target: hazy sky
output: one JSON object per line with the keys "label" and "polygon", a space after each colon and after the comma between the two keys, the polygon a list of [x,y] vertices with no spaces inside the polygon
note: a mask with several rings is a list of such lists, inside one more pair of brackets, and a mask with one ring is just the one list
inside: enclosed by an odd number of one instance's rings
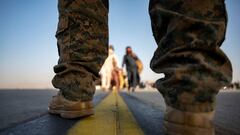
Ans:
{"label": "hazy sky", "polygon": [[[58,56],[55,35],[58,19],[57,4],[57,0],[1,0],[0,9],[0,18],[1,16],[0,26],[0,88],[52,88],[51,80],[54,75],[52,67],[57,63]],[[125,47],[130,45],[144,63],[144,71],[142,75],[142,80],[155,80],[161,76],[154,73],[150,70],[149,65],[150,60],[156,47],[156,44],[153,38],[151,30],[150,19],[148,13],[148,0],[110,0],[109,25],[109,35],[110,33],[109,43],[114,45],[116,52],[121,62]],[[226,0],[226,2],[228,13],[228,26],[226,38],[222,48],[232,61],[234,73],[234,81],[240,80],[240,46],[238,45],[240,42],[240,14],[240,0]]]}

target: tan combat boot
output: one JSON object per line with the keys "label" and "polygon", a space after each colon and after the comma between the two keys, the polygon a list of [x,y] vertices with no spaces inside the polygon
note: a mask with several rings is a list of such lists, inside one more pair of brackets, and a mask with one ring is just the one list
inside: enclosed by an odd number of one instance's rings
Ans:
{"label": "tan combat boot", "polygon": [[73,118],[77,118],[86,116],[93,115],[94,113],[92,101],[80,102],[82,101],[73,101],[67,100],[67,99],[63,97],[63,96],[60,92],[55,96],[53,96],[52,100],[49,105],[48,111],[52,114],[58,114],[62,117],[65,118],[69,118],[69,119]]}
{"label": "tan combat boot", "polygon": [[214,114],[214,111],[208,112],[194,112],[182,111],[169,106],[168,106],[165,113],[164,120],[164,129],[166,134],[169,135],[213,135],[215,134],[213,122],[212,122]]}

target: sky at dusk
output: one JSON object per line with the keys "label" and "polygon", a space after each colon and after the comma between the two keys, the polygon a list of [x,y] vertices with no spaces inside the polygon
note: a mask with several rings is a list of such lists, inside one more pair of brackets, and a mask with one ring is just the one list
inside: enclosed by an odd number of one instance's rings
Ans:
{"label": "sky at dusk", "polygon": [[[0,18],[1,16],[0,26],[0,88],[52,88],[51,81],[54,75],[53,66],[57,64],[58,56],[55,34],[57,26],[58,19],[57,4],[57,0],[1,0],[0,9]],[[148,0],[110,0],[109,21],[109,43],[114,45],[116,54],[121,62],[126,46],[132,46],[133,50],[144,63],[144,70],[142,75],[142,80],[151,80],[153,81],[163,76],[162,75],[153,73],[149,67],[150,61],[157,46],[152,35],[150,20],[148,13]],[[231,61],[233,66],[233,81],[240,81],[240,17],[240,0],[225,0],[228,13],[228,24],[226,36],[226,39],[221,48],[224,51]]]}

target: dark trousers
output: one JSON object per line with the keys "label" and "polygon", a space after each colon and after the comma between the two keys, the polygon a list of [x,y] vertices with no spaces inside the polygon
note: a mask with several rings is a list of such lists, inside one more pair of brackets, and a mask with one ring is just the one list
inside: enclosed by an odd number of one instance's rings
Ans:
{"label": "dark trousers", "polygon": [[127,69],[128,82],[129,88],[131,87],[135,88],[137,86],[138,82],[138,73],[137,68],[130,68],[132,69]]}

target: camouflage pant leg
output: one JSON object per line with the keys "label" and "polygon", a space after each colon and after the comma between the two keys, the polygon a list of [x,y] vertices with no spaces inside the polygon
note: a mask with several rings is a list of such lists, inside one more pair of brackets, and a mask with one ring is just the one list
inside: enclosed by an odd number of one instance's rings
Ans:
{"label": "camouflage pant leg", "polygon": [[227,18],[224,1],[222,0],[195,0],[191,1],[187,0],[150,0],[149,9],[154,37],[158,45],[150,64],[153,71],[165,74],[165,78],[159,79],[155,84],[164,97],[167,106],[183,111],[194,112],[210,112],[214,110],[215,104],[215,96],[218,92],[220,88],[230,83],[232,78],[232,69],[230,61],[220,48],[221,45],[225,37]]}
{"label": "camouflage pant leg", "polygon": [[54,71],[56,74],[52,81],[52,83],[55,88],[59,88],[65,98],[75,101],[84,101],[91,100],[95,91],[95,86],[94,81],[99,78],[98,73],[108,53],[108,1],[104,0],[91,0],[87,1],[83,0],[59,0],[58,3],[59,17],[58,28],[56,34],[59,55],[59,59],[58,64],[54,67]]}

